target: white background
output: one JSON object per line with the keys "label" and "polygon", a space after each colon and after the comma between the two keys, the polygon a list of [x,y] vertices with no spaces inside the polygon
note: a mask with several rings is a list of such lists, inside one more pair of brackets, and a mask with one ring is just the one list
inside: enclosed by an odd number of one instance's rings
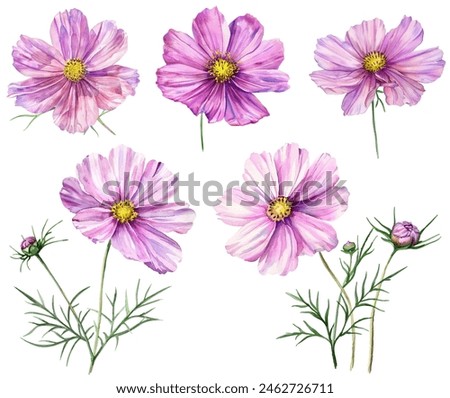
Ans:
{"label": "white background", "polygon": [[[1,161],[1,264],[0,395],[7,397],[116,397],[115,385],[198,384],[246,385],[257,388],[260,383],[333,383],[334,397],[426,396],[445,397],[449,370],[448,305],[449,264],[447,258],[448,194],[448,71],[436,82],[429,85],[418,106],[389,107],[386,113],[377,112],[381,159],[375,159],[370,113],[345,118],[340,108],[342,96],[328,96],[309,79],[309,73],[317,69],[313,56],[317,38],[332,34],[343,38],[347,29],[365,19],[382,18],[388,30],[397,26],[405,14],[421,21],[426,34],[421,48],[440,46],[447,60],[450,53],[450,27],[443,1],[328,1],[297,3],[285,1],[161,1],[143,8],[140,1],[41,1],[2,2],[0,51],[2,63],[0,81],[4,96],[0,99]],[[223,244],[237,230],[217,220],[213,208],[203,205],[196,207],[197,217],[191,231],[186,236],[173,236],[182,244],[184,259],[175,273],[162,276],[112,250],[106,276],[106,291],[133,289],[138,278],[159,288],[171,285],[153,314],[164,321],[150,324],[123,338],[116,352],[109,346],[97,361],[93,374],[88,376],[88,354],[80,344],[68,367],[59,358],[59,350],[34,348],[20,339],[28,330],[27,307],[14,285],[32,293],[39,289],[46,298],[57,292],[37,260],[31,262],[31,271],[19,272],[19,263],[10,259],[10,245],[18,247],[22,235],[29,235],[31,225],[39,228],[48,217],[51,222],[64,221],[55,232],[70,241],[46,249],[43,255],[70,295],[87,285],[93,286],[85,296],[86,305],[96,307],[101,258],[106,245],[95,245],[73,228],[70,212],[60,203],[59,192],[63,178],[75,175],[75,166],[89,153],[107,154],[112,147],[123,143],[152,158],[164,161],[171,170],[186,177],[192,171],[201,182],[213,179],[226,183],[241,177],[244,162],[251,152],[274,151],[289,141],[308,149],[313,159],[325,151],[337,158],[340,173],[351,193],[348,211],[334,223],[341,244],[369,231],[365,217],[376,216],[390,224],[394,205],[400,220],[409,220],[422,227],[435,213],[440,215],[428,232],[443,234],[440,243],[420,251],[400,253],[393,263],[392,271],[408,264],[408,269],[389,284],[390,300],[377,318],[375,363],[372,374],[367,374],[368,335],[358,337],[356,369],[348,371],[350,338],[342,339],[338,347],[339,369],[333,370],[327,344],[313,339],[296,348],[293,340],[276,340],[277,336],[293,329],[291,323],[301,321],[285,291],[318,289],[333,299],[338,293],[317,256],[300,258],[298,270],[285,277],[259,275],[255,265],[227,255]],[[8,83],[25,79],[12,66],[11,50],[21,34],[49,41],[49,26],[56,12],[76,7],[86,13],[90,26],[108,18],[114,21],[129,34],[129,50],[119,64],[139,69],[141,82],[135,95],[104,119],[118,134],[113,136],[99,126],[100,138],[90,131],[85,135],[63,133],[52,122],[50,113],[40,118],[24,133],[25,120],[8,121],[14,116],[27,112],[14,106],[14,100],[5,97]],[[165,99],[155,84],[155,70],[162,65],[163,35],[171,28],[190,33],[192,20],[203,8],[218,5],[228,21],[250,12],[265,26],[265,39],[280,38],[285,45],[285,60],[280,69],[290,74],[290,90],[284,93],[268,93],[257,95],[272,114],[255,125],[237,128],[222,122],[205,126],[205,154],[200,151],[198,120],[184,105]],[[388,257],[388,247],[382,246],[362,269],[372,271]],[[336,270],[339,250],[327,255]]]}

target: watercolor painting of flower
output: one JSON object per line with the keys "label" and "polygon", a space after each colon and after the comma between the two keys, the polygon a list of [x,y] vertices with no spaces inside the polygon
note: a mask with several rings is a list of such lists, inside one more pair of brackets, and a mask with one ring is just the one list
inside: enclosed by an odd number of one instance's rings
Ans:
{"label": "watercolor painting of flower", "polygon": [[12,54],[14,67],[29,79],[20,82],[9,84],[7,96],[16,98],[16,105],[24,108],[31,113],[32,121],[41,114],[52,111],[54,123],[61,129],[70,133],[85,132],[98,121],[109,130],[100,117],[105,113],[114,109],[122,103],[128,95],[135,95],[135,89],[139,81],[137,70],[115,64],[127,52],[127,36],[123,30],[117,28],[113,21],[102,21],[89,30],[86,16],[78,9],[57,13],[50,27],[51,45],[42,40],[22,35],[13,50]]}
{"label": "watercolor painting of flower", "polygon": [[[228,25],[217,7],[203,11],[197,15],[192,24],[193,37],[171,29],[164,37],[164,52],[163,57],[166,65],[157,70],[157,84],[166,98],[185,104],[196,115],[206,115],[209,123],[214,123],[224,119],[229,125],[240,126],[258,122],[262,118],[270,114],[253,93],[268,92],[281,92],[288,89],[288,75],[278,69],[284,58],[283,44],[279,39],[263,40],[264,28],[256,18],[248,14],[238,17]],[[202,150],[203,148],[203,130],[201,125]]]}
{"label": "watercolor painting of flower", "polygon": [[340,186],[335,159],[328,154],[323,154],[310,165],[308,152],[295,144],[287,144],[278,150],[273,156],[266,152],[259,154],[253,153],[245,164],[245,170],[243,176],[245,183],[242,187],[235,187],[229,190],[215,209],[219,218],[227,224],[241,227],[238,231],[228,242],[226,246],[228,253],[250,262],[257,261],[260,273],[285,275],[297,268],[299,255],[312,255],[323,250],[330,251],[338,244],[336,232],[327,222],[337,218],[347,209],[349,192],[346,187]]}
{"label": "watercolor painting of flower", "polygon": [[70,177],[64,179],[60,196],[65,207],[75,214],[73,221],[75,227],[84,235],[96,243],[108,241],[127,258],[145,263],[150,268],[159,273],[174,272],[182,256],[181,249],[177,242],[165,234],[175,232],[183,234],[190,230],[196,213],[186,205],[172,201],[176,178],[163,163],[153,160],[146,163],[144,156],[123,145],[111,150],[107,158],[99,154],[88,155],[77,167],[78,178]]}
{"label": "watercolor painting of flower", "polygon": [[380,103],[385,107],[379,95],[384,92],[387,105],[416,105],[425,91],[423,83],[431,83],[440,77],[444,68],[443,52],[438,47],[422,50],[416,50],[423,40],[424,33],[421,24],[417,21],[405,16],[397,27],[386,33],[383,21],[377,18],[351,27],[343,41],[332,34],[318,40],[315,52],[315,60],[322,69],[311,73],[312,80],[328,94],[345,94],[342,104],[343,115],[355,115],[364,113],[371,105],[373,126],[377,156],[379,156],[378,143],[375,121],[375,106]]}

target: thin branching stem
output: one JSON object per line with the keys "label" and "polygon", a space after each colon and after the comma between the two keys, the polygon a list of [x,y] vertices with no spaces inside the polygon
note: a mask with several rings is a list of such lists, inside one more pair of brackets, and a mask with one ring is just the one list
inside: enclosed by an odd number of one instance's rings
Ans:
{"label": "thin branching stem", "polygon": [[81,321],[73,306],[71,302],[68,298],[61,286],[45,262],[38,253],[36,257],[41,264],[50,276],[58,288],[61,294],[67,303],[69,308],[78,324],[80,330],[83,335],[83,338],[86,343],[91,359],[94,357],[92,348],[90,344],[89,339]]}
{"label": "thin branching stem", "polygon": [[375,298],[373,305],[370,319],[369,340],[369,357],[368,370],[369,374],[372,370],[374,353],[374,327],[376,308],[378,302],[382,287],[382,282],[384,281],[388,267],[393,257],[397,251],[394,249],[389,257],[387,262],[385,266],[381,277],[381,281],[378,286]]}
{"label": "thin branching stem", "polygon": [[[346,302],[349,309],[353,308],[351,301],[346,291],[333,272],[329,266],[321,252],[318,253],[324,266],[340,290],[340,291]],[[356,343],[356,336],[354,328],[354,324],[355,324],[353,312],[350,313],[352,336],[352,353],[351,357],[350,370],[352,370],[354,366],[355,357]],[[335,324],[335,329],[337,326]]]}
{"label": "thin branching stem", "polygon": [[102,318],[103,304],[103,292],[105,275],[108,256],[111,245],[111,241],[112,240],[108,241],[103,260],[99,293],[98,317],[96,327],[96,331],[94,341],[93,355],[91,359],[91,362],[89,370],[89,374],[92,372],[95,361],[98,356],[97,353],[97,349],[100,338],[99,336]]}

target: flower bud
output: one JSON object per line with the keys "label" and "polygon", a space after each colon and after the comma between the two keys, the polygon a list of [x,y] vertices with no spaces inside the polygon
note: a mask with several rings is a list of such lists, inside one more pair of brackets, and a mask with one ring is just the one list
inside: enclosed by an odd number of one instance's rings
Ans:
{"label": "flower bud", "polygon": [[37,244],[36,246],[37,241],[35,237],[31,236],[30,236],[22,240],[20,247],[22,251],[22,252],[26,254],[26,255],[30,255],[32,256],[37,254],[38,253],[40,249],[39,248]]}
{"label": "flower bud", "polygon": [[407,247],[416,245],[419,241],[420,237],[420,233],[417,227],[411,223],[406,221],[402,221],[404,222],[399,222],[394,225],[391,232],[391,240],[395,246],[400,247]]}
{"label": "flower bud", "polygon": [[356,245],[354,242],[348,241],[343,245],[342,250],[343,252],[349,254],[353,254],[356,250]]}

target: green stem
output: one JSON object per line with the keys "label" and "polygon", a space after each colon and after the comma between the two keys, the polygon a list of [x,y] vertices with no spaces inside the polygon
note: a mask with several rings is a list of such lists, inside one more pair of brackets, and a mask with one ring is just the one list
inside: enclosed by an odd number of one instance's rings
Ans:
{"label": "green stem", "polygon": [[[341,293],[345,300],[350,311],[351,311],[352,307],[352,303],[346,291],[333,272],[326,261],[321,252],[318,253],[324,266],[336,284],[339,288]],[[352,327],[352,353],[351,357],[350,370],[352,370],[354,366],[355,359],[356,341],[356,336],[354,332],[354,316],[352,311],[350,316]],[[332,347],[332,352],[334,349]]]}
{"label": "green stem", "polygon": [[200,128],[201,144],[201,148],[203,152],[204,150],[204,146],[203,129],[203,113],[201,113],[200,118]]}
{"label": "green stem", "polygon": [[372,122],[373,129],[375,141],[375,145],[377,157],[378,160],[379,158],[379,153],[378,142],[376,126],[375,117],[375,100],[373,100],[371,104]]}
{"label": "green stem", "polygon": [[106,250],[104,255],[101,273],[100,290],[99,295],[98,316],[97,320],[96,331],[94,341],[93,355],[91,358],[91,364],[89,370],[89,375],[92,371],[95,363],[96,358],[97,358],[100,351],[101,350],[97,351],[98,344],[100,339],[99,337],[102,318],[103,314],[102,315],[103,307],[103,292],[105,275],[108,256],[111,245],[111,239],[107,244]]}
{"label": "green stem", "polygon": [[[334,319],[334,325],[333,336],[333,340],[336,340],[337,329],[337,325],[339,318],[339,310],[340,304],[343,298],[342,293],[340,293],[339,296],[337,303],[336,311],[336,315]],[[349,267],[350,271],[352,269],[353,261],[353,253],[350,253],[350,262]],[[342,287],[344,288],[344,284]]]}
{"label": "green stem", "polygon": [[335,350],[335,346],[333,342],[331,345],[330,343],[332,357],[334,368],[336,369],[338,364],[337,361]]}
{"label": "green stem", "polygon": [[[110,128],[105,124],[101,118],[101,116],[105,113],[101,113],[103,114],[99,116],[97,120],[104,128],[108,130],[111,134],[116,135],[116,133]],[[95,132],[97,131],[93,128],[93,129]],[[98,136],[98,133],[97,134]]]}
{"label": "green stem", "polygon": [[[378,287],[377,293],[374,301],[370,319],[369,342],[369,359],[368,370],[369,374],[372,371],[374,351],[374,327],[376,308],[377,302],[379,298],[381,291],[382,285],[381,283]],[[384,279],[389,265],[392,259],[396,252],[394,249],[389,257],[382,274],[381,279],[382,280]]]}
{"label": "green stem", "polygon": [[71,303],[61,286],[58,282],[55,277],[39,254],[37,254],[36,257],[47,272],[58,288],[61,294],[67,303],[69,308],[78,324],[80,330],[83,335],[83,338],[86,343],[91,359],[92,360],[94,356],[90,344],[89,339],[80,319],[78,315],[74,309]]}

